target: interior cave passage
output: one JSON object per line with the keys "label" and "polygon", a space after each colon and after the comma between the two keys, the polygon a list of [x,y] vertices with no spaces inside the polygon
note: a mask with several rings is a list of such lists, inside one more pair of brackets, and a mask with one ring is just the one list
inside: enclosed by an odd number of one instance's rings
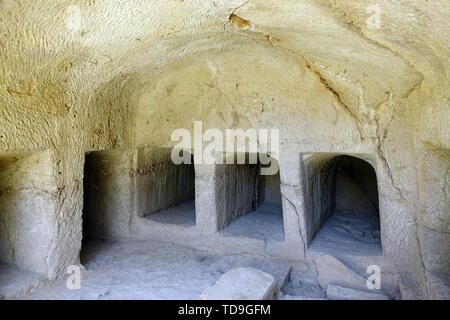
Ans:
{"label": "interior cave passage", "polygon": [[317,186],[314,190],[314,214],[319,218],[316,222],[320,229],[311,244],[310,249],[330,250],[334,253],[354,253],[358,250],[362,255],[381,254],[379,206],[376,172],[368,162],[358,158],[344,155],[335,157],[326,161],[320,167],[316,174],[316,179]]}

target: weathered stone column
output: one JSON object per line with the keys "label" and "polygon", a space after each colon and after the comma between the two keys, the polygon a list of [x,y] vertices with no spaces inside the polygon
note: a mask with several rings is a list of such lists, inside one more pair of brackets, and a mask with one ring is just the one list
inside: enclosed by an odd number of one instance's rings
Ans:
{"label": "weathered stone column", "polygon": [[287,152],[286,150],[282,150],[280,154],[279,164],[280,170],[281,190],[283,214],[284,227],[285,243],[290,246],[297,248],[304,254],[306,247],[306,239],[304,235],[305,225],[304,219],[305,205],[301,181],[300,158],[300,153]]}
{"label": "weathered stone column", "polygon": [[218,208],[220,204],[220,197],[217,196],[220,192],[217,180],[217,174],[218,166],[214,164],[195,164],[195,199],[196,221],[196,226],[199,232],[208,234],[218,232]]}

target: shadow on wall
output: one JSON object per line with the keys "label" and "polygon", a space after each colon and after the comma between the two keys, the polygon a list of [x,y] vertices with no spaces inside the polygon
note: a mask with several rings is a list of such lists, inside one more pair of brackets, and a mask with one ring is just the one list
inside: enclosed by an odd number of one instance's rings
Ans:
{"label": "shadow on wall", "polygon": [[354,157],[346,156],[340,156],[331,160],[336,168],[335,175],[335,206],[334,211],[356,211],[368,217],[377,217],[379,208],[378,201],[377,179],[375,171],[370,164],[363,160]]}
{"label": "shadow on wall", "polygon": [[131,156],[126,152],[118,150],[106,150],[104,151],[95,151],[86,154],[85,159],[83,185],[84,189],[83,220],[83,245],[91,239],[98,239],[119,238],[128,234],[127,227],[130,213],[132,209],[132,178],[130,175],[131,161]]}

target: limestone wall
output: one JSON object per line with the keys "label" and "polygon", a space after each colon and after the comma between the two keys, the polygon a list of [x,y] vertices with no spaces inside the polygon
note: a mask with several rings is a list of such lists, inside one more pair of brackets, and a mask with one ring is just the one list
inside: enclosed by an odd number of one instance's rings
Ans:
{"label": "limestone wall", "polygon": [[301,169],[303,194],[305,198],[305,204],[303,213],[305,236],[305,243],[309,245],[319,230],[334,211],[335,205],[335,182],[336,168],[332,162],[326,161],[330,159],[320,154],[318,155],[303,155],[302,160]]}
{"label": "limestone wall", "polygon": [[449,198],[450,190],[450,154],[449,150],[438,148],[428,148],[421,162],[420,178],[421,182],[420,195],[420,200],[422,209],[419,215],[419,220],[422,225],[419,230],[419,236],[422,242],[422,250],[424,257],[424,261],[430,272],[440,274],[450,274],[450,222],[448,218],[450,214],[450,202]]}
{"label": "limestone wall", "polygon": [[0,153],[0,262],[5,263],[46,275],[48,271],[48,263],[46,259],[54,237],[56,225],[58,191],[55,186],[55,174],[52,151],[21,154]]}

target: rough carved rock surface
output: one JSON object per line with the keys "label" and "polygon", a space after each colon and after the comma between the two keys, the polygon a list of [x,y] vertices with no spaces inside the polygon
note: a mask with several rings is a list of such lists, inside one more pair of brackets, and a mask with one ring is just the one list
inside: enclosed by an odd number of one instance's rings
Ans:
{"label": "rough carved rock surface", "polygon": [[[284,242],[271,247],[262,240],[243,245],[237,240],[224,241],[218,250],[271,251],[290,259],[306,259],[309,246],[325,221],[325,215],[315,215],[317,208],[332,208],[320,192],[324,191],[323,169],[332,158],[344,155],[354,156],[369,163],[376,172],[379,200],[380,234],[383,256],[398,268],[405,296],[418,299],[448,297],[450,266],[450,134],[449,130],[450,116],[450,5],[448,0],[360,1],[335,0],[273,1],[259,0],[167,1],[72,0],[52,1],[0,0],[0,261],[54,279],[63,275],[70,265],[79,264],[82,247],[85,168],[86,154],[93,152],[117,153],[118,157],[104,160],[117,165],[102,172],[106,182],[100,200],[102,216],[94,218],[101,224],[100,233],[109,239],[149,238],[159,236],[166,240],[200,237],[213,234],[251,207],[245,200],[233,216],[234,200],[241,201],[245,192],[235,192],[227,200],[220,196],[235,179],[221,167],[207,168],[195,167],[196,229],[152,228],[140,218],[149,211],[160,210],[170,197],[157,197],[156,206],[148,195],[153,179],[151,162],[159,159],[151,150],[173,148],[171,134],[175,129],[185,128],[192,132],[194,120],[202,121],[204,129],[280,129],[279,165],[284,224]],[[156,181],[156,186],[169,185],[169,190],[177,190],[177,183]],[[186,175],[159,168],[172,178]],[[370,22],[375,11],[380,14],[376,27]],[[255,196],[254,188],[244,188],[250,195]]]}

